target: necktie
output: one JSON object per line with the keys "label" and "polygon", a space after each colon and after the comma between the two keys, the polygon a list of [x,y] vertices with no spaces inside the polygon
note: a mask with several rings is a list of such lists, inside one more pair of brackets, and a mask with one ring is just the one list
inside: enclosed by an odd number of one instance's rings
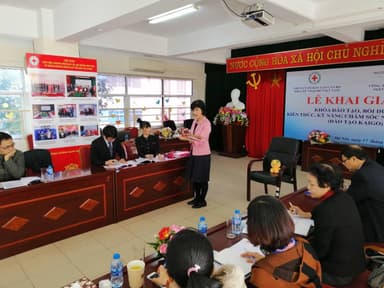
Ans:
{"label": "necktie", "polygon": [[111,142],[109,142],[108,145],[109,150],[111,158],[112,156],[113,158],[113,146]]}

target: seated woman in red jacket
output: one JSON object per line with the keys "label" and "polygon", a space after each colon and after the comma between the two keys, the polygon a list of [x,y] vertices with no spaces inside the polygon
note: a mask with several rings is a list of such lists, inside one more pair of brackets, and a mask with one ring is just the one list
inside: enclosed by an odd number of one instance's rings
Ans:
{"label": "seated woman in red jacket", "polygon": [[325,164],[316,164],[310,167],[308,178],[308,187],[311,197],[321,199],[321,204],[314,208],[312,212],[305,212],[297,206],[290,206],[292,210],[302,217],[313,218],[315,224],[313,234],[310,241],[318,256],[321,263],[323,272],[322,277],[324,283],[334,286],[343,286],[352,282],[352,278],[365,270],[365,259],[363,249],[364,236],[361,222],[358,210],[353,200],[347,193],[340,191],[342,184],[342,176],[331,165]]}
{"label": "seated woman in red jacket", "polygon": [[251,277],[250,282],[251,287],[264,288],[297,288],[301,287],[316,288],[321,288],[321,266],[313,249],[307,241],[299,237],[294,237],[294,224],[287,210],[279,200],[269,195],[263,195],[255,198],[248,206],[248,236],[252,244],[259,245],[264,255],[251,252],[247,252],[241,255],[253,262]]}

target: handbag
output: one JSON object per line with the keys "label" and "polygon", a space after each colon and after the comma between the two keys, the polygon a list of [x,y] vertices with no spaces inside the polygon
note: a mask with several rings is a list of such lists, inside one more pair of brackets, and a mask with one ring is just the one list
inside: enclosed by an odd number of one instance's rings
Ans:
{"label": "handbag", "polygon": [[368,278],[368,286],[371,288],[384,288],[384,255],[380,255],[374,256],[370,256],[369,259],[374,265],[373,267],[374,267],[371,273]]}

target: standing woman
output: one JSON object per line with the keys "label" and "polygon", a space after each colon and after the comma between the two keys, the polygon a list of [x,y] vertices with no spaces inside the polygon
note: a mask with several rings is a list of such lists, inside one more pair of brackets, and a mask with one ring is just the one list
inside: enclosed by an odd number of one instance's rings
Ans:
{"label": "standing woman", "polygon": [[211,154],[209,143],[209,136],[211,132],[211,122],[205,117],[206,113],[206,108],[205,103],[201,100],[196,100],[191,103],[191,108],[194,119],[189,133],[179,137],[180,140],[189,141],[191,144],[191,155],[189,164],[188,175],[193,185],[194,199],[187,203],[193,207],[191,208],[198,208],[205,207],[207,204],[205,199],[207,194],[210,174]]}

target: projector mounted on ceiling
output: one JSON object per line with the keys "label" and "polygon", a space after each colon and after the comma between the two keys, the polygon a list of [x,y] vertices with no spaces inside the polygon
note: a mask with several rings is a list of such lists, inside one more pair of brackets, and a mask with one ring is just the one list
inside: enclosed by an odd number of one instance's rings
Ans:
{"label": "projector mounted on ceiling", "polygon": [[262,26],[266,26],[273,25],[275,22],[275,18],[269,13],[265,10],[264,10],[262,5],[260,4],[255,4],[246,7],[241,15],[241,18],[243,22],[249,26],[253,27]]}

